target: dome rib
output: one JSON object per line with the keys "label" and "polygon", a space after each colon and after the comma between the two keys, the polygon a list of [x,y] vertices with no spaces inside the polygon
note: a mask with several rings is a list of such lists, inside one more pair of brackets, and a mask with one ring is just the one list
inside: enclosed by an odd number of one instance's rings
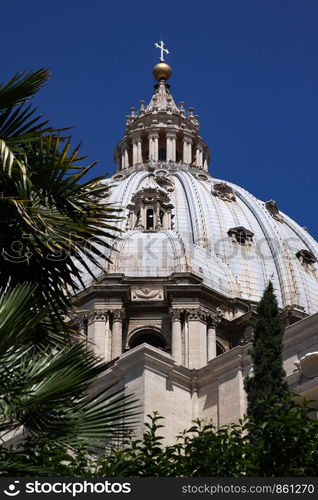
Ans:
{"label": "dome rib", "polygon": [[[257,220],[264,234],[271,252],[273,261],[275,265],[280,287],[280,291],[283,307],[286,305],[291,305],[297,302],[298,291],[297,284],[290,275],[292,272],[288,257],[285,256],[287,250],[283,242],[276,223],[269,213],[265,213],[265,209],[256,198],[242,188],[232,184],[231,185],[235,190],[237,195],[247,206]],[[273,241],[279,243],[279,250],[281,250],[283,256],[281,257],[280,252],[275,251],[275,247],[273,245]],[[292,297],[290,296],[292,292]]]}

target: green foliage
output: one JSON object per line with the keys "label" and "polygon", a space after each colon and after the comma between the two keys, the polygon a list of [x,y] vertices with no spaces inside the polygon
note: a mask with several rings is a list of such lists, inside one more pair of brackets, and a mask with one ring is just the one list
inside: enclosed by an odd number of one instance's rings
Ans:
{"label": "green foliage", "polygon": [[[86,453],[104,449],[106,443],[112,441],[116,435],[120,438],[125,430],[132,422],[134,413],[130,399],[124,396],[123,391],[116,391],[111,387],[101,389],[93,385],[96,380],[106,369],[106,364],[101,362],[87,346],[84,341],[62,343],[64,332],[59,333],[52,325],[48,307],[35,311],[34,305],[35,287],[30,285],[20,285],[15,289],[4,292],[0,300],[0,435],[5,444],[0,449],[2,456],[0,474],[8,474],[14,470],[16,474],[28,473],[30,466],[38,467],[45,457],[50,456],[47,467],[56,467],[60,471],[60,464],[56,462],[56,457],[60,455],[62,449],[65,456],[72,457],[72,451],[78,458],[79,450],[85,448]],[[17,435],[17,443],[10,447],[10,439]],[[35,468],[37,474],[46,472],[41,464],[41,471]]]}
{"label": "green foliage", "polygon": [[253,467],[247,459],[243,459],[245,454],[247,438],[242,435],[242,429],[240,425],[234,425],[222,428],[218,430],[210,423],[204,423],[199,420],[195,421],[192,426],[180,435],[176,444],[169,446],[163,446],[163,437],[158,435],[158,431],[164,426],[158,423],[162,418],[155,412],[153,416],[149,415],[150,423],[145,423],[145,430],[141,439],[128,439],[120,449],[114,449],[99,459],[95,473],[99,476],[105,476],[132,477],[137,476],[166,477],[187,476],[191,477],[228,476],[238,477],[246,474],[247,470],[252,470]]}
{"label": "green foliage", "polygon": [[141,477],[249,477],[318,476],[318,421],[310,418],[311,408],[305,400],[301,406],[290,399],[288,407],[274,402],[267,415],[268,418],[261,423],[250,420],[245,420],[236,425],[224,426],[217,430],[212,424],[196,420],[192,426],[180,435],[176,444],[164,447],[163,439],[157,432],[164,427],[158,422],[163,418],[156,414],[149,416],[150,420],[141,439],[127,438],[122,448],[115,448],[102,456],[95,465],[91,465],[91,474],[95,476]]}
{"label": "green foliage", "polygon": [[37,297],[43,303],[51,302],[59,313],[70,306],[70,294],[78,289],[81,278],[80,266],[92,275],[92,264],[100,268],[107,259],[106,251],[112,239],[119,233],[115,223],[119,218],[119,208],[110,205],[107,199],[110,188],[100,182],[102,176],[88,181],[83,179],[95,165],[81,166],[84,159],[79,152],[79,147],[71,148],[71,138],[61,136],[62,129],[54,129],[36,113],[28,101],[45,83],[50,74],[46,69],[27,74],[18,74],[5,84],[0,84],[0,255],[1,262],[0,285],[13,287],[22,282],[37,283],[40,292]]}
{"label": "green foliage", "polygon": [[71,138],[62,136],[63,129],[55,129],[46,122],[29,103],[30,98],[44,85],[50,73],[43,69],[35,72],[17,74],[8,83],[0,84],[0,437],[0,475],[49,475],[86,472],[92,457],[116,437],[120,438],[133,419],[132,402],[120,391],[116,393],[112,387],[100,388],[95,382],[107,367],[93,353],[83,338],[63,318],[72,313],[71,300],[81,281],[82,269],[92,274],[91,267],[102,268],[111,241],[119,232],[114,224],[119,218],[119,208],[111,205],[107,200],[109,189],[97,178],[88,181],[84,179],[94,165],[83,166],[78,147],[72,148]]}
{"label": "green foliage", "polygon": [[276,397],[267,399],[268,407],[262,421],[249,420],[246,425],[249,438],[251,459],[257,466],[259,476],[271,477],[294,476],[318,476],[318,421],[310,417],[313,410],[308,401],[302,399],[301,404],[297,404],[290,395],[285,397],[282,402],[278,402]]}
{"label": "green foliage", "polygon": [[282,358],[284,325],[277,305],[277,301],[273,291],[273,286],[270,281],[261,300],[258,305],[257,310],[258,315],[254,325],[253,348],[248,352],[251,356],[253,364],[253,376],[245,378],[245,389],[247,393],[248,405],[247,412],[249,416],[262,421],[265,413],[270,407],[268,403],[268,398],[271,398],[271,403],[275,397],[277,402],[281,402],[288,394],[288,384],[282,379],[285,375]]}

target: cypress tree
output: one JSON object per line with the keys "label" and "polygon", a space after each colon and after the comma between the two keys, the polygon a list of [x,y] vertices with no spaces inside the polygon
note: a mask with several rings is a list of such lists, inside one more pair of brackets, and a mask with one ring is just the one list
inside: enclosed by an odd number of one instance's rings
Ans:
{"label": "cypress tree", "polygon": [[251,356],[253,364],[253,375],[245,378],[244,385],[247,393],[248,405],[247,415],[257,421],[261,421],[264,417],[269,404],[276,402],[284,402],[285,398],[289,395],[288,385],[283,379],[285,375],[282,358],[284,325],[273,289],[273,285],[270,281],[265,290],[262,298],[257,307],[257,318],[254,325],[253,348],[248,352]]}

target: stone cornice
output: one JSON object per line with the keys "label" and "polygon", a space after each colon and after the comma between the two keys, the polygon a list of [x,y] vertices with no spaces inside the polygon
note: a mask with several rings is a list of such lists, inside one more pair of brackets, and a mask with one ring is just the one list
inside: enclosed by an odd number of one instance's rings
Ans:
{"label": "stone cornice", "polygon": [[318,332],[318,313],[306,317],[287,327],[285,331],[283,340],[284,344],[284,348],[287,350],[291,344],[294,345],[299,343],[300,338],[304,336],[304,329],[306,332],[306,340],[308,341],[311,335],[316,337]]}
{"label": "stone cornice", "polygon": [[115,377],[117,381],[123,380],[135,368],[139,368],[142,373],[146,368],[154,373],[155,373],[168,378],[174,384],[188,391],[192,392],[193,388],[193,379],[195,370],[191,370],[175,363],[170,354],[153,347],[147,344],[141,344],[141,345],[123,354],[105,374],[109,373],[112,375],[112,379]]}
{"label": "stone cornice", "polygon": [[229,351],[228,351],[208,362],[208,364],[197,370],[197,373],[200,387],[227,376],[232,372],[245,367],[249,367],[251,364],[250,356],[248,355],[248,351],[251,347],[251,344],[241,346],[237,346]]}
{"label": "stone cornice", "polygon": [[169,311],[172,322],[181,320],[182,314],[189,321],[201,321],[207,323],[212,326],[217,326],[223,318],[220,312],[215,312],[207,308],[200,305],[196,307],[189,307],[185,304],[178,307],[170,307]]}
{"label": "stone cornice", "polygon": [[111,318],[115,321],[124,321],[125,313],[123,309],[115,308],[100,308],[98,309],[90,310],[86,310],[81,312],[77,312],[72,318],[70,318],[72,322],[76,324],[77,326],[82,327],[85,321],[89,324],[97,321],[101,321],[106,322],[107,319]]}

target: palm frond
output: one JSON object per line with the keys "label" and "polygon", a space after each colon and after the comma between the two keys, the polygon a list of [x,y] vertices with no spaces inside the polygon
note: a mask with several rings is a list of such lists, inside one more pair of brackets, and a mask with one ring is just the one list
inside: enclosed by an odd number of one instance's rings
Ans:
{"label": "palm frond", "polygon": [[135,412],[134,402],[131,397],[126,397],[123,391],[107,386],[96,388],[93,384],[105,371],[107,364],[101,362],[84,342],[76,342],[53,351],[48,344],[39,349],[34,346],[34,331],[45,323],[44,311],[36,311],[36,288],[28,285],[19,285],[16,289],[2,293],[0,309],[0,435],[4,436],[13,431],[23,430],[29,435],[37,435],[72,446],[85,443],[91,447],[102,446],[115,432],[119,435],[123,430],[132,425]]}
{"label": "palm frond", "polygon": [[0,84],[0,112],[12,106],[20,104],[26,101],[41,89],[48,79],[50,75],[49,70],[43,68],[34,72],[25,73],[25,72],[18,73],[6,83]]}

